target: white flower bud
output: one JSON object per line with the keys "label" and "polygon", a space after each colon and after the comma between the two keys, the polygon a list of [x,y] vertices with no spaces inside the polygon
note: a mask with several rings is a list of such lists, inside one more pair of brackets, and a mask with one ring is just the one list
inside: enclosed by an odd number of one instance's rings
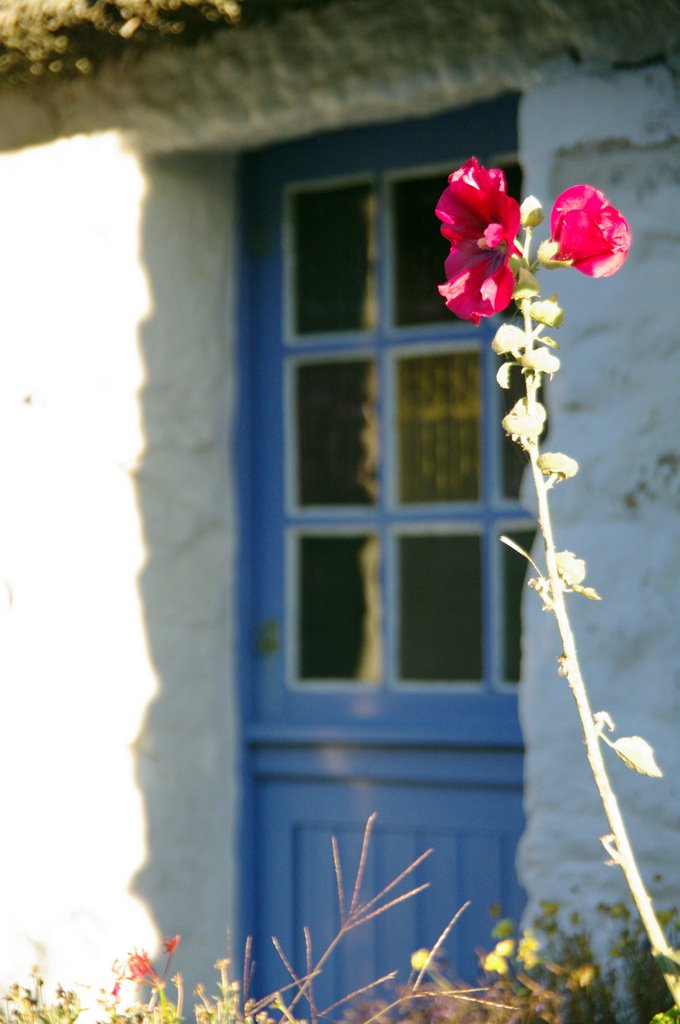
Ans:
{"label": "white flower bud", "polygon": [[546,410],[540,403],[536,402],[530,414],[526,398],[519,400],[508,414],[502,419],[502,427],[513,439],[518,438],[524,440],[535,440],[541,435],[546,419]]}
{"label": "white flower bud", "polygon": [[501,356],[510,353],[517,358],[526,345],[526,337],[523,330],[515,326],[508,324],[503,324],[498,330],[492,342],[492,350]]}
{"label": "white flower bud", "polygon": [[562,453],[544,452],[538,458],[537,463],[542,472],[547,476],[555,476],[561,479],[566,479],[575,476],[578,471],[578,464],[576,460]]}
{"label": "white flower bud", "polygon": [[520,361],[523,368],[538,372],[546,373],[552,376],[560,367],[560,360],[544,348],[538,348],[529,353],[526,353],[522,356]]}
{"label": "white flower bud", "polygon": [[520,207],[521,221],[522,225],[526,227],[535,227],[541,224],[544,218],[542,204],[535,196],[531,195],[524,199]]}
{"label": "white flower bud", "polygon": [[559,306],[554,296],[549,299],[532,303],[530,309],[531,318],[550,327],[558,327],[564,322],[564,312]]}

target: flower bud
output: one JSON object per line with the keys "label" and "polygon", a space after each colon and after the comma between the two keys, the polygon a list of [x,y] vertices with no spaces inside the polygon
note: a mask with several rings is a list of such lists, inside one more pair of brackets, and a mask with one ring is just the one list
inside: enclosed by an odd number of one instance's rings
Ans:
{"label": "flower bud", "polygon": [[521,357],[520,362],[523,368],[537,372],[547,373],[552,376],[560,367],[560,360],[544,348],[538,348],[526,353]]}
{"label": "flower bud", "polygon": [[561,479],[566,479],[575,476],[578,470],[578,464],[576,460],[562,453],[544,452],[538,458],[537,463],[542,472],[547,476],[555,476]]}
{"label": "flower bud", "polygon": [[536,402],[531,413],[529,412],[527,400],[524,398],[519,400],[508,414],[502,419],[502,427],[513,439],[518,438],[524,440],[535,440],[541,435],[546,419],[546,410],[540,403]]}
{"label": "flower bud", "polygon": [[548,299],[533,303],[530,308],[530,312],[532,319],[549,327],[558,327],[564,322],[564,312],[558,304],[556,300],[556,296],[552,296]]}
{"label": "flower bud", "polygon": [[539,294],[540,290],[537,279],[530,271],[525,268],[520,268],[517,275],[517,279],[513,291],[513,298],[516,300],[531,298]]}
{"label": "flower bud", "polygon": [[492,342],[492,349],[499,355],[504,355],[510,353],[517,358],[526,344],[526,337],[524,331],[517,327],[509,324],[503,324],[496,333]]}
{"label": "flower bud", "polygon": [[535,227],[541,224],[544,218],[543,209],[539,200],[534,195],[529,195],[522,203],[520,208],[521,224],[525,227]]}

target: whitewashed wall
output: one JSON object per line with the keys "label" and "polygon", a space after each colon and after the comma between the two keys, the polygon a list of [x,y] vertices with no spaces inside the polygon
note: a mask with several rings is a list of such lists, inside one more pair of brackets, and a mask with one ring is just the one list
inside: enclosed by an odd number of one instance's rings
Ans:
{"label": "whitewashed wall", "polygon": [[138,945],[154,951],[162,934],[184,934],[177,962],[191,984],[223,953],[232,912],[235,702],[232,681],[233,611],[233,485],[229,475],[232,332],[227,310],[232,292],[227,270],[231,162],[182,158],[143,163],[112,134],[64,140],[0,158],[3,234],[0,256],[0,575],[11,588],[13,603],[0,617],[0,787],[3,812],[0,882],[0,989],[39,963],[49,983],[109,985],[111,963]]}
{"label": "whitewashed wall", "polygon": [[[601,188],[630,221],[634,241],[627,264],[612,278],[595,281],[572,271],[553,272],[549,280],[567,310],[560,337],[562,369],[549,387],[550,449],[568,452],[580,462],[581,474],[553,491],[558,544],[587,559],[590,581],[604,597],[599,604],[571,597],[582,667],[592,694],[593,711],[608,709],[620,735],[642,734],[654,747],[665,776],[661,782],[632,773],[610,754],[611,774],[646,880],[661,906],[678,905],[680,891],[680,661],[677,648],[680,617],[680,377],[677,294],[680,265],[680,108],[677,87],[669,70],[661,67],[602,76],[586,75],[530,90],[521,107],[521,148],[527,171],[527,188],[550,204],[559,191],[585,181]],[[530,897],[527,919],[536,913],[540,899],[560,900],[565,908],[589,914],[599,901],[616,901],[625,893],[620,870],[609,866],[597,838],[609,831],[597,800],[585,758],[574,705],[564,680],[556,676],[557,635],[532,593],[525,600],[525,659],[520,701],[526,743],[526,805],[528,825],[518,862]]]}
{"label": "whitewashed wall", "polygon": [[[0,626],[0,782],[4,834],[0,892],[0,989],[39,961],[50,982],[106,984],[112,959],[178,930],[184,938],[177,964],[189,984],[208,979],[234,917],[235,815],[238,792],[233,661],[235,512],[232,454],[235,361],[234,160],[207,155],[348,124],[432,113],[514,88],[525,88],[520,141],[530,189],[549,202],[559,189],[584,177],[607,190],[632,221],[635,243],[629,264],[611,281],[591,282],[571,271],[554,278],[569,313],[562,335],[564,368],[551,388],[552,439],[582,462],[582,476],[556,494],[557,525],[564,544],[587,558],[604,603],[577,606],[580,646],[597,707],[606,706],[623,731],[647,734],[667,774],[661,784],[614,769],[647,873],[664,872],[662,900],[677,886],[679,677],[675,649],[678,614],[678,352],[674,302],[678,262],[677,96],[670,72],[660,68],[598,75],[563,58],[542,68],[534,54],[550,45],[537,29],[534,51],[507,52],[508,33],[484,15],[484,54],[472,33],[465,52],[441,2],[373,3],[357,34],[343,4],[239,36],[228,34],[193,51],[167,49],[123,71],[111,67],[91,81],[0,94],[0,193],[3,202],[0,279],[0,574],[12,587],[13,605]],[[528,600],[522,715],[527,742],[527,831],[519,860],[532,911],[543,896],[582,907],[616,890],[616,874],[601,865],[600,824],[568,695],[555,673],[556,637],[534,601]],[[573,29],[594,50],[587,26]]]}

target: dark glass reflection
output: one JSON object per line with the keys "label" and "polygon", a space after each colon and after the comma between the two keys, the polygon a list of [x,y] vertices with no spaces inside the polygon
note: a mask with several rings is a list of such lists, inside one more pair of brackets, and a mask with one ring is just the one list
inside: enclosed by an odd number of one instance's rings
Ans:
{"label": "dark glass reflection", "polygon": [[379,542],[374,534],[355,535],[307,535],[299,538],[299,675],[302,680],[321,680],[377,682],[381,674],[379,566]]}
{"label": "dark glass reflection", "polygon": [[482,608],[480,539],[478,535],[430,535],[404,535],[399,538],[399,559],[400,571],[399,594],[400,637],[399,642],[399,677],[408,681],[455,681],[478,680],[482,678]]}
{"label": "dark glass reflection", "polygon": [[[520,678],[521,660],[521,605],[523,590],[530,566],[526,559],[516,551],[502,543],[503,616],[503,676],[507,682],[518,682]],[[536,532],[535,528],[507,532],[507,536],[526,551],[530,553]]]}
{"label": "dark glass reflection", "polygon": [[295,391],[298,469],[298,500],[301,505],[329,505],[374,504],[377,497],[377,458],[378,436],[376,401],[376,366],[372,359],[301,363],[296,368],[296,386]]}
{"label": "dark glass reflection", "polygon": [[445,172],[421,178],[408,179],[395,182],[392,188],[392,210],[394,237],[395,285],[395,323],[400,326],[450,321],[459,319],[448,310],[436,286],[445,281],[444,263],[451,245],[440,233],[440,223],[435,216],[435,207],[447,183]]}
{"label": "dark glass reflection", "polygon": [[323,190],[314,190],[295,194],[292,199],[293,243],[293,289],[295,314],[294,330],[299,334],[373,328],[376,319],[374,269],[374,193],[370,184],[354,184]]}
{"label": "dark glass reflection", "polygon": [[404,503],[475,501],[480,497],[480,404],[479,361],[477,352],[450,352],[400,359],[397,365],[397,389],[399,500]]}

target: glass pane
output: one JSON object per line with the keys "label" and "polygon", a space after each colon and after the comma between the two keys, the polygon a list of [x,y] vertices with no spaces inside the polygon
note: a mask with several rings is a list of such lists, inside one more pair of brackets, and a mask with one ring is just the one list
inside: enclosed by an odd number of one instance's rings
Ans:
{"label": "glass pane", "polygon": [[479,680],[482,676],[482,614],[480,537],[476,535],[404,535],[399,538],[399,618],[400,626],[399,649],[399,675],[403,680],[420,681],[446,681]]}
{"label": "glass pane", "polygon": [[377,497],[377,453],[378,449],[377,398],[377,374],[375,362],[370,359],[318,362],[298,365],[296,369],[295,405],[296,411],[298,481],[298,501],[300,505],[331,505],[374,504]]}
{"label": "glass pane", "polygon": [[299,674],[302,679],[378,682],[381,674],[379,568],[379,542],[374,534],[340,536],[310,535],[299,537]]}
{"label": "glass pane", "polygon": [[434,211],[440,196],[446,186],[446,173],[396,182],[392,191],[392,210],[394,230],[395,290],[394,307],[395,324],[400,325],[416,325],[435,322],[451,322],[457,319],[447,308],[436,286],[445,281],[444,264],[451,244],[439,233],[440,222],[436,219]]}
{"label": "glass pane", "polygon": [[446,353],[399,359],[397,366],[397,388],[399,501],[403,503],[478,501],[480,486],[480,399],[479,360],[477,352],[450,352]]}
{"label": "glass pane", "polygon": [[374,274],[374,195],[370,184],[355,184],[324,190],[315,190],[294,195],[292,202],[295,330],[298,334],[373,328],[376,320]]}
{"label": "glass pane", "polygon": [[[521,656],[521,602],[526,579],[530,567],[526,559],[517,552],[502,543],[503,613],[503,678],[509,682],[518,682],[520,678]],[[530,553],[536,532],[535,528],[508,532],[507,535],[526,551]]]}

